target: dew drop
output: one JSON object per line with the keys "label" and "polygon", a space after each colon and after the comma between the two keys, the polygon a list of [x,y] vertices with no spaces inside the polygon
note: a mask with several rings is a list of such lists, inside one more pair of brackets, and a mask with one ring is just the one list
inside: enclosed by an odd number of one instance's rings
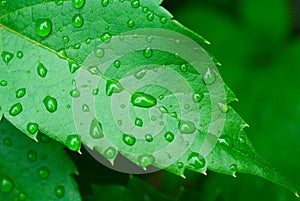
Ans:
{"label": "dew drop", "polygon": [[104,55],[104,50],[101,48],[96,48],[94,51],[94,53],[98,58],[102,58]]}
{"label": "dew drop", "polygon": [[106,32],[104,33],[100,36],[101,40],[101,41],[106,43],[110,42],[110,41],[112,37],[112,35],[110,33]]}
{"label": "dew drop", "polygon": [[236,173],[238,169],[236,164],[232,164],[231,166],[230,164],[230,169],[232,172],[234,177],[236,177]]}
{"label": "dew drop", "polygon": [[81,143],[80,137],[77,135],[70,135],[67,137],[66,144],[70,150],[74,151],[78,151],[80,149]]}
{"label": "dew drop", "polygon": [[165,138],[168,142],[172,142],[174,139],[174,134],[171,132],[166,132],[164,136]]}
{"label": "dew drop", "polygon": [[72,0],[72,3],[75,8],[79,8],[78,9],[83,7],[85,3],[85,0]]}
{"label": "dew drop", "polygon": [[41,78],[45,78],[48,72],[48,69],[41,63],[39,63],[37,69],[37,73]]}
{"label": "dew drop", "polygon": [[18,200],[21,201],[26,200],[27,197],[25,193],[20,193],[18,196]]}
{"label": "dew drop", "polygon": [[102,128],[102,124],[98,121],[95,119],[94,118],[91,122],[90,128],[89,132],[91,137],[94,139],[99,139],[103,137],[104,137]]}
{"label": "dew drop", "polygon": [[65,194],[65,189],[63,185],[57,185],[59,186],[55,186],[54,190],[55,194],[58,198],[63,198]]}
{"label": "dew drop", "polygon": [[2,80],[1,82],[0,80],[0,86],[7,86],[7,84],[8,84],[6,80]]}
{"label": "dew drop", "polygon": [[155,106],[157,104],[157,100],[152,96],[151,95],[140,92],[135,92],[131,97],[131,102],[133,105],[133,106],[145,108],[149,108]]}
{"label": "dew drop", "polygon": [[57,109],[58,105],[57,100],[55,98],[48,95],[48,96],[45,97],[43,101],[45,107],[50,113],[54,113]]}
{"label": "dew drop", "polygon": [[62,40],[64,43],[68,43],[69,41],[69,37],[68,36],[64,36],[63,35]]}
{"label": "dew drop", "polygon": [[117,152],[115,148],[111,147],[107,148],[104,152],[104,157],[108,159],[112,159],[116,156]]}
{"label": "dew drop", "polygon": [[73,73],[75,73],[80,67],[81,66],[77,63],[73,62],[68,62],[70,72]]}
{"label": "dew drop", "polygon": [[151,134],[146,134],[145,136],[145,140],[148,142],[152,142],[153,140],[153,138]]}
{"label": "dew drop", "polygon": [[24,97],[26,93],[26,89],[25,88],[21,88],[17,90],[16,93],[16,98],[20,98]]}
{"label": "dew drop", "polygon": [[153,21],[154,19],[154,13],[153,12],[149,12],[147,15],[147,17],[146,17],[148,21]]}
{"label": "dew drop", "polygon": [[143,55],[147,58],[148,58],[152,57],[153,53],[153,50],[149,47],[148,47],[143,51]]}
{"label": "dew drop", "polygon": [[17,54],[17,58],[21,59],[21,57],[22,59],[24,55],[22,51],[18,51]]}
{"label": "dew drop", "polygon": [[70,93],[71,97],[76,98],[80,97],[80,91],[76,88],[70,91]]}
{"label": "dew drop", "polygon": [[184,108],[188,110],[189,108],[190,110],[190,105],[189,104],[185,104],[184,107]]}
{"label": "dew drop", "polygon": [[105,7],[109,5],[109,0],[101,0],[101,4],[104,8]]}
{"label": "dew drop", "polygon": [[12,144],[12,140],[9,138],[7,137],[3,139],[3,143],[7,146],[11,146]]}
{"label": "dew drop", "polygon": [[79,27],[83,26],[84,20],[81,14],[75,14],[72,19],[72,22],[73,26],[78,27]]}
{"label": "dew drop", "polygon": [[181,162],[177,162],[176,164],[179,170],[180,169],[184,167],[184,164]]}
{"label": "dew drop", "polygon": [[121,64],[122,63],[118,60],[114,61],[114,67],[116,68],[120,68]]}
{"label": "dew drop", "polygon": [[117,122],[119,126],[120,124],[120,127],[123,123],[122,120],[118,120]]}
{"label": "dew drop", "polygon": [[187,72],[188,70],[188,68],[186,64],[182,64],[180,67],[180,71],[183,72]]}
{"label": "dew drop", "polygon": [[233,146],[233,142],[231,137],[227,135],[221,135],[219,139],[218,140],[219,143],[227,146],[232,147]]}
{"label": "dew drop", "polygon": [[2,0],[0,3],[0,7],[5,7],[7,4],[7,0]]}
{"label": "dew drop", "polygon": [[193,95],[193,101],[197,103],[201,101],[203,97],[203,94],[197,94],[199,93]]}
{"label": "dew drop", "polygon": [[87,104],[83,104],[82,107],[82,111],[85,112],[90,112],[89,106]]}
{"label": "dew drop", "polygon": [[55,4],[58,6],[59,6],[63,5],[64,1],[65,0],[55,0]]}
{"label": "dew drop", "polygon": [[214,83],[216,79],[216,77],[213,71],[210,71],[212,70],[208,68],[208,69],[204,75],[203,78],[203,80],[206,85],[210,85]]}
{"label": "dew drop", "polygon": [[134,8],[138,8],[140,5],[140,1],[138,0],[135,0],[131,1],[131,6]]}
{"label": "dew drop", "polygon": [[78,43],[74,45],[71,47],[74,49],[80,49],[81,45],[82,44]]}
{"label": "dew drop", "polygon": [[89,44],[93,41],[91,40],[93,39],[89,38],[85,40],[86,44]]}
{"label": "dew drop", "polygon": [[23,108],[21,104],[19,103],[18,103],[14,104],[14,105],[10,107],[9,112],[9,113],[11,116],[15,116],[19,114],[23,111]]}
{"label": "dew drop", "polygon": [[8,193],[9,192],[13,189],[14,185],[12,180],[9,177],[5,176],[0,176],[0,192]]}
{"label": "dew drop", "polygon": [[135,121],[135,125],[139,127],[142,127],[143,125],[143,120],[139,118],[136,118]]}
{"label": "dew drop", "polygon": [[206,163],[205,159],[199,154],[199,153],[193,152],[189,155],[188,160],[189,161],[187,161],[189,165],[190,166],[195,169],[197,170],[201,168],[204,168]]}
{"label": "dew drop", "polygon": [[167,108],[163,106],[160,106],[159,109],[161,113],[165,114],[169,112]]}
{"label": "dew drop", "polygon": [[27,153],[27,159],[32,162],[36,161],[37,159],[37,153],[35,151],[31,150],[30,149]]}
{"label": "dew drop", "polygon": [[3,51],[1,55],[2,59],[7,66],[9,62],[13,59],[14,55],[15,54],[5,51]]}
{"label": "dew drop", "polygon": [[49,176],[49,171],[46,167],[42,167],[37,170],[37,175],[42,179],[47,179]]}
{"label": "dew drop", "polygon": [[59,50],[57,55],[61,58],[67,58],[67,54],[65,50],[61,49],[62,50]]}
{"label": "dew drop", "polygon": [[95,96],[99,94],[99,89],[97,88],[98,89],[93,89],[92,94],[93,95]]}
{"label": "dew drop", "polygon": [[37,133],[37,132],[39,128],[38,124],[37,123],[29,122],[27,125],[27,130],[30,134],[34,134]]}
{"label": "dew drop", "polygon": [[135,24],[134,20],[130,19],[127,21],[128,28],[129,27],[134,27],[135,25]]}
{"label": "dew drop", "polygon": [[134,75],[137,79],[141,79],[146,75],[147,71],[145,70],[140,70],[142,71],[137,71],[139,72],[134,73]]}
{"label": "dew drop", "polygon": [[155,159],[153,155],[146,154],[142,154],[144,155],[140,155],[138,158],[138,161],[139,165],[143,168],[148,166],[154,164]]}
{"label": "dew drop", "polygon": [[194,123],[189,121],[180,121],[179,125],[179,129],[182,134],[191,134],[195,132],[196,131],[196,127]]}
{"label": "dew drop", "polygon": [[229,108],[227,104],[223,103],[218,103],[219,109],[222,111],[220,112],[227,113],[229,109]]}
{"label": "dew drop", "polygon": [[151,120],[154,121],[158,120],[157,119],[157,117],[155,116],[151,116]]}
{"label": "dew drop", "polygon": [[123,142],[128,145],[131,146],[133,146],[136,142],[136,138],[132,135],[127,134],[123,134]]}
{"label": "dew drop", "polygon": [[170,113],[171,117],[178,119],[177,118],[178,116],[176,112],[172,112]]}
{"label": "dew drop", "polygon": [[35,24],[35,30],[38,35],[44,37],[48,36],[51,33],[52,29],[52,23],[50,19],[38,19]]}
{"label": "dew drop", "polygon": [[108,96],[112,96],[113,93],[119,93],[123,91],[124,89],[123,87],[118,81],[114,80],[107,80],[106,85],[106,95]]}
{"label": "dew drop", "polygon": [[158,98],[160,100],[164,99],[164,95],[159,95]]}
{"label": "dew drop", "polygon": [[142,10],[142,12],[147,13],[149,10],[149,8],[147,7],[143,7]]}
{"label": "dew drop", "polygon": [[168,18],[162,17],[161,16],[160,21],[162,24],[166,24],[168,20],[166,19]]}

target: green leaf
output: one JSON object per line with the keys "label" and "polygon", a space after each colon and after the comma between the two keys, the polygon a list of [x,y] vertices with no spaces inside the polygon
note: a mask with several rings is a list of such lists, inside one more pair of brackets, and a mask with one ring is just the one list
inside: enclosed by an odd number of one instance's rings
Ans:
{"label": "green leaf", "polygon": [[225,174],[234,175],[238,172],[254,174],[263,177],[286,187],[295,192],[294,187],[257,155],[243,131],[246,124],[228,104],[236,100],[235,95],[223,82],[214,65],[219,63],[199,46],[210,43],[206,40],[176,22],[166,10],[158,5],[158,1],[141,0],[124,1],[90,0],[79,6],[69,1],[46,1],[38,0],[29,2],[22,0],[8,3],[0,8],[0,30],[1,38],[0,51],[2,60],[0,64],[0,105],[6,118],[30,137],[35,139],[39,130],[75,151],[80,151],[81,141],[87,146],[98,151],[113,163],[118,153],[122,154],[145,170],[150,164],[184,177],[184,170],[189,169],[206,175],[207,168]]}
{"label": "green leaf", "polygon": [[33,141],[26,137],[5,120],[0,123],[0,140],[1,144],[0,148],[0,200],[30,200],[34,201],[49,200],[81,200],[75,181],[70,175],[76,172],[76,168],[63,150],[62,151],[63,146],[54,141],[42,134],[38,136],[39,143]]}

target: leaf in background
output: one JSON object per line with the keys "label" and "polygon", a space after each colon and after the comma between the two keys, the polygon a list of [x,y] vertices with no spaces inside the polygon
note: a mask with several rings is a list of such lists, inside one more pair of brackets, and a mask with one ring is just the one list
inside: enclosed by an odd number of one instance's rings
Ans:
{"label": "leaf in background", "polygon": [[[180,139],[188,134],[196,139],[190,144],[182,142],[174,149],[179,152],[186,147],[190,147],[180,159],[166,169],[183,177],[185,168],[205,174],[207,168],[225,174],[234,175],[238,172],[254,174],[284,186],[295,192],[294,187],[257,155],[243,131],[246,124],[228,104],[237,99],[223,82],[216,84],[216,80],[221,81],[220,77],[214,74],[214,70],[211,66],[211,58],[206,58],[200,49],[196,50],[192,47],[176,44],[185,44],[185,40],[181,41],[167,40],[156,42],[157,35],[153,32],[153,38],[147,37],[141,42],[136,36],[120,35],[125,32],[142,28],[161,28],[178,32],[195,40],[200,45],[208,42],[172,19],[171,15],[164,9],[157,5],[160,1],[139,0],[125,1],[91,0],[84,3],[65,1],[46,2],[39,0],[29,2],[24,1],[10,2],[0,8],[0,32],[2,41],[0,48],[2,60],[0,64],[0,103],[5,117],[31,138],[36,138],[38,130],[63,143],[76,152],[80,149],[80,140],[90,148],[94,148],[113,163],[118,151],[145,169],[150,164],[161,167],[151,153],[167,146],[175,139]],[[181,55],[151,48],[149,44],[167,48],[170,44],[189,55],[190,51],[199,52],[198,56],[191,58],[193,62],[187,63]],[[129,132],[137,131],[144,126],[149,127],[152,121],[159,125],[160,132],[155,136],[140,132],[139,141]],[[98,85],[93,88],[87,88],[91,79],[85,79],[86,85],[77,82],[79,72],[99,80]],[[213,125],[222,124],[223,119],[225,122],[220,139],[209,133],[211,120]],[[206,156],[199,155],[202,149],[207,149],[205,140],[218,142],[213,152]],[[95,102],[95,105],[84,104],[74,107],[73,103],[82,98],[85,102],[84,89]],[[83,131],[89,135],[79,135],[77,129],[88,125],[88,130]],[[171,154],[165,151],[162,161],[173,160]],[[193,65],[201,65],[206,74],[197,72]],[[191,113],[197,117],[185,122],[184,116]],[[108,46],[116,40],[113,36],[118,36],[119,46]],[[122,124],[132,129],[125,133],[120,128]],[[132,52],[126,52],[137,45],[138,49]],[[99,71],[108,64],[100,61],[109,62],[109,68]],[[72,116],[76,109],[80,111],[79,115]],[[124,114],[131,117],[123,121]],[[96,105],[95,114],[90,110]],[[107,49],[100,49],[98,45],[103,45]],[[126,51],[125,55],[118,55],[121,51]],[[114,55],[118,56],[118,60],[112,60]],[[83,124],[82,120],[89,121],[89,124]],[[220,131],[216,125],[211,128]],[[157,87],[158,84],[170,87]],[[154,112],[151,118],[148,111]],[[142,68],[148,64],[149,69]],[[151,63],[156,67],[149,67]],[[131,79],[137,81],[132,84]],[[113,116],[114,111],[118,114]],[[142,118],[146,118],[144,123]],[[162,122],[166,119],[167,123]]]}
{"label": "leaf in background", "polygon": [[43,135],[38,136],[39,143],[32,141],[11,125],[4,119],[0,124],[0,191],[0,200],[29,200],[33,201],[52,200],[72,200],[76,201],[81,199],[75,182],[71,175],[76,172],[76,168],[63,150],[62,151],[63,146]]}

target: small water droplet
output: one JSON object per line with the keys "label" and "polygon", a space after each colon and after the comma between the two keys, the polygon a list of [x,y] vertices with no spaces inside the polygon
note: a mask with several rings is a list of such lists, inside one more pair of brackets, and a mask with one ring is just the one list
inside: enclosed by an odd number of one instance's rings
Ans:
{"label": "small water droplet", "polygon": [[177,162],[176,164],[179,169],[183,168],[184,166],[185,165],[181,162]]}
{"label": "small water droplet", "polygon": [[119,93],[123,91],[124,89],[123,87],[118,81],[114,80],[107,80],[106,85],[106,95],[108,96],[112,96],[113,93]]}
{"label": "small water droplet", "polygon": [[148,166],[154,164],[155,159],[153,155],[147,154],[142,154],[144,155],[140,155],[138,158],[138,161],[139,165],[143,168]]}
{"label": "small water droplet", "polygon": [[128,27],[134,27],[135,25],[135,21],[131,19],[130,18],[127,22]]}
{"label": "small water droplet", "polygon": [[201,101],[203,97],[203,94],[200,94],[196,93],[195,95],[194,93],[193,100],[193,101],[197,103]]}
{"label": "small water droplet", "polygon": [[85,40],[86,44],[90,44],[92,41],[92,39],[90,38],[88,38]]}
{"label": "small water droplet", "polygon": [[196,131],[196,127],[194,123],[189,121],[180,121],[179,126],[180,132],[183,134],[191,134],[195,132]]}
{"label": "small water droplet", "polygon": [[39,63],[37,68],[37,72],[38,74],[41,78],[45,78],[48,72],[48,69],[41,63]]}
{"label": "small water droplet", "polygon": [[83,104],[82,107],[82,111],[85,112],[90,112],[89,106],[87,104]]}
{"label": "small water droplet", "polygon": [[110,147],[106,149],[104,153],[104,157],[108,159],[112,159],[116,156],[117,152],[115,148],[111,147]]}
{"label": "small water droplet", "polygon": [[162,17],[161,16],[160,21],[162,24],[166,24],[168,20],[166,19],[168,18]]}
{"label": "small water droplet", "polygon": [[149,47],[148,47],[143,51],[143,55],[147,58],[150,58],[153,54],[153,50]]}
{"label": "small water droplet", "polygon": [[175,118],[179,117],[178,116],[176,112],[172,112],[170,113],[171,117]]}
{"label": "small water droplet", "polygon": [[69,37],[68,36],[64,36],[63,35],[62,40],[64,43],[68,43],[69,41]]}
{"label": "small water droplet", "polygon": [[146,75],[147,71],[148,70],[143,70],[139,71],[135,73],[134,72],[134,76],[138,79],[141,79]]}
{"label": "small water droplet", "polygon": [[37,159],[37,153],[35,151],[31,150],[30,149],[27,153],[27,159],[32,162],[36,161]]}
{"label": "small water droplet", "polygon": [[186,64],[182,64],[180,67],[180,71],[183,72],[187,72],[188,70],[188,66]]}
{"label": "small water droplet", "polygon": [[155,106],[157,104],[157,100],[152,96],[151,95],[140,92],[135,92],[131,97],[131,102],[133,105],[134,106],[138,107],[149,108]]}
{"label": "small water droplet", "polygon": [[146,17],[148,21],[153,21],[154,19],[154,13],[153,12],[149,12],[147,15],[147,17]]}
{"label": "small water droplet", "polygon": [[189,161],[187,161],[189,165],[190,166],[195,169],[197,170],[201,168],[205,167],[206,162],[204,158],[198,153],[194,152],[193,152],[189,155],[188,160]]}
{"label": "small water droplet", "polygon": [[134,8],[138,8],[140,5],[140,1],[138,0],[135,0],[131,1],[131,6]]}
{"label": "small water droplet", "polygon": [[171,132],[166,132],[164,136],[165,138],[168,142],[172,142],[174,139],[174,134]]}
{"label": "small water droplet", "polygon": [[233,142],[231,137],[227,135],[221,135],[219,139],[218,140],[219,143],[227,146],[232,147],[233,146]]}
{"label": "small water droplet", "polygon": [[21,59],[21,57],[22,59],[24,55],[22,51],[18,51],[17,54],[17,58]]}
{"label": "small water droplet", "polygon": [[122,63],[118,60],[114,61],[114,67],[116,68],[120,68],[121,64]]}
{"label": "small water droplet", "polygon": [[83,7],[85,3],[85,0],[72,0],[72,3],[74,7],[78,9]]}
{"label": "small water droplet", "polygon": [[55,4],[58,6],[59,6],[63,5],[64,1],[65,0],[55,0]]}
{"label": "small water droplet", "polygon": [[226,113],[228,112],[229,108],[227,104],[223,103],[218,103],[219,109],[220,107],[221,112]]}
{"label": "small water droplet", "polygon": [[123,123],[122,120],[118,120],[117,122],[119,126],[120,124],[120,127]]}
{"label": "small water droplet", "polygon": [[154,121],[158,120],[157,119],[157,117],[155,116],[151,116],[151,120]]}
{"label": "small water droplet", "polygon": [[112,35],[108,32],[103,33],[100,37],[101,39],[101,41],[106,43],[110,42],[110,41],[112,37]]}
{"label": "small water droplet", "polygon": [[67,54],[65,50],[64,49],[60,49],[62,50],[59,50],[57,55],[61,58],[64,58],[62,59],[67,58]]}
{"label": "small water droplet", "polygon": [[99,139],[103,137],[104,137],[102,128],[102,124],[98,121],[95,119],[94,118],[91,122],[90,129],[89,134],[90,132],[90,136],[94,139]]}
{"label": "small water droplet", "polygon": [[82,44],[78,43],[72,46],[73,49],[78,49],[76,50],[80,49],[81,45]]}
{"label": "small water droplet", "polygon": [[139,127],[142,127],[143,125],[143,120],[139,118],[136,118],[135,121],[135,125]]}
{"label": "small water droplet", "polygon": [[142,10],[142,12],[147,13],[149,10],[149,8],[147,7],[143,7]]}
{"label": "small water droplet", "polygon": [[80,67],[80,65],[78,63],[74,62],[68,62],[70,72],[73,73],[75,73]]}
{"label": "small water droplet", "polygon": [[37,123],[29,122],[27,125],[27,131],[31,134],[36,134],[39,128],[38,124]]}
{"label": "small water droplet", "polygon": [[104,8],[105,7],[109,5],[109,0],[101,0],[101,4]]}
{"label": "small water droplet", "polygon": [[97,67],[95,66],[91,66],[86,69],[93,75],[101,75],[101,73]]}
{"label": "small water droplet", "polygon": [[48,95],[48,96],[45,97],[43,101],[45,107],[50,113],[54,113],[57,109],[58,105],[57,100],[55,98]]}
{"label": "small water droplet", "polygon": [[159,109],[161,113],[165,114],[169,112],[167,108],[163,106],[159,106]]}
{"label": "small water droplet", "polygon": [[188,110],[189,108],[190,110],[190,105],[189,104],[185,104],[184,107],[184,108]]}
{"label": "small water droplet", "polygon": [[99,94],[99,89],[97,88],[95,89],[93,89],[92,94],[93,95],[95,96]]}
{"label": "small water droplet", "polygon": [[164,99],[164,95],[159,95],[158,98],[160,100]]}
{"label": "small water droplet", "polygon": [[3,175],[2,175],[0,177],[0,192],[8,193],[9,192],[13,189],[14,185],[13,181],[8,177]]}
{"label": "small water droplet", "polygon": [[59,186],[55,186],[54,190],[55,194],[58,198],[63,198],[65,194],[65,189],[63,185],[57,185]]}
{"label": "small water droplet", "polygon": [[70,135],[67,137],[66,144],[70,150],[74,151],[78,151],[80,149],[81,143],[80,137],[77,135]]}
{"label": "small water droplet", "polygon": [[125,104],[122,104],[120,105],[121,109],[125,109],[126,105],[125,107]]}
{"label": "small water droplet", "polygon": [[153,140],[153,138],[151,134],[146,134],[145,136],[145,140],[148,142],[152,142]]}
{"label": "small water droplet", "polygon": [[35,30],[38,35],[44,37],[48,36],[51,33],[52,29],[52,23],[50,19],[38,19],[35,24]]}
{"label": "small water droplet", "polygon": [[20,98],[24,97],[26,93],[26,89],[25,88],[21,88],[17,90],[16,93],[16,98]]}
{"label": "small water droplet", "polygon": [[19,114],[23,111],[23,108],[21,104],[19,103],[18,103],[14,104],[14,105],[10,107],[9,112],[9,113],[11,116],[15,116]]}
{"label": "small water droplet", "polygon": [[27,200],[26,199],[27,197],[25,193],[19,193],[18,198],[19,201]]}
{"label": "small water droplet", "polygon": [[37,170],[37,174],[40,178],[44,179],[47,179],[49,176],[49,170],[45,167],[41,167]]}
{"label": "small water droplet", "polygon": [[2,0],[0,3],[0,7],[5,7],[7,4],[7,0]]}
{"label": "small water droplet", "polygon": [[3,61],[7,66],[9,62],[13,59],[14,55],[15,54],[5,51],[3,51],[1,55]]}
{"label": "small water droplet", "polygon": [[98,58],[102,58],[104,55],[104,50],[101,48],[96,48],[94,51],[94,53]]}
{"label": "small water droplet", "polygon": [[7,86],[8,82],[6,80],[2,80],[0,83],[0,86]]}
{"label": "small water droplet", "polygon": [[72,19],[72,22],[73,26],[78,27],[79,27],[83,26],[84,20],[81,14],[75,14]]}
{"label": "small water droplet", "polygon": [[128,145],[131,146],[133,146],[136,142],[136,138],[132,135],[127,134],[123,134],[123,142]]}
{"label": "small water droplet", "polygon": [[214,83],[216,79],[215,73],[209,68],[208,69],[204,75],[203,78],[203,80],[206,85],[210,85]]}
{"label": "small water droplet", "polygon": [[12,144],[12,140],[9,138],[7,137],[3,139],[3,143],[7,146],[11,146]]}
{"label": "small water droplet", "polygon": [[71,97],[76,98],[80,97],[80,91],[76,88],[70,91],[70,93]]}

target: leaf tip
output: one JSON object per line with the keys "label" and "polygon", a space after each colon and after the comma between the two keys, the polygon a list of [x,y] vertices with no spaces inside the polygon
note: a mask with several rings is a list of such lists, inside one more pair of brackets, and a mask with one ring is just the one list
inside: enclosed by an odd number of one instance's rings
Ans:
{"label": "leaf tip", "polygon": [[186,176],[182,174],[182,175],[179,176],[182,177],[184,179],[186,179]]}
{"label": "leaf tip", "polygon": [[295,196],[298,198],[300,198],[299,194],[296,192],[295,191]]}

